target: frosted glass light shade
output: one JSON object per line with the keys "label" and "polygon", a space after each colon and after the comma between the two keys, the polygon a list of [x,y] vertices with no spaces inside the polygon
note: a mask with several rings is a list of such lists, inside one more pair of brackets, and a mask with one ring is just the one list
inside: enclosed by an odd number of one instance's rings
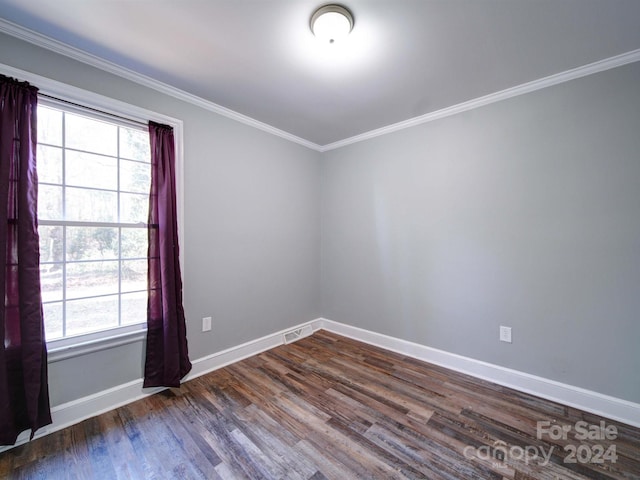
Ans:
{"label": "frosted glass light shade", "polygon": [[319,9],[313,14],[310,24],[313,33],[321,42],[332,44],[343,39],[349,34],[353,27],[353,17],[347,9],[338,5],[325,5]]}

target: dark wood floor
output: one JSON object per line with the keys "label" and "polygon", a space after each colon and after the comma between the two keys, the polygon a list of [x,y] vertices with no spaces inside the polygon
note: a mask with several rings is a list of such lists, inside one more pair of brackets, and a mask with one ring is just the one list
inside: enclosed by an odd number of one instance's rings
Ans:
{"label": "dark wood floor", "polygon": [[[175,478],[230,479],[377,479],[410,478],[449,479],[640,479],[640,429],[628,426],[322,331],[298,342],[274,349],[186,383],[179,389],[168,390],[0,454],[0,478],[93,479]],[[600,438],[593,426],[604,426],[615,439],[576,440],[575,435],[585,430]],[[561,431],[561,426],[572,428],[565,439],[552,440],[550,433]],[[544,431],[537,428],[538,422],[551,422]],[[552,450],[549,463],[542,457]]]}

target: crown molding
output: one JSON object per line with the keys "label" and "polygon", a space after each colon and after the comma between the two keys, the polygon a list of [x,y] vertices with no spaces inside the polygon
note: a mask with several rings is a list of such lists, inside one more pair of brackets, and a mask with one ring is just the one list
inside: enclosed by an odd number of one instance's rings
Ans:
{"label": "crown molding", "polygon": [[68,57],[199,107],[306,147],[319,152],[325,152],[408,128],[440,119],[494,103],[628,64],[640,61],[640,49],[635,50],[509,88],[403,121],[373,130],[325,145],[317,144],[222,106],[111,62],[41,34],[0,18],[0,31],[24,41]]}
{"label": "crown molding", "polygon": [[34,31],[0,18],[0,32],[5,33],[19,39],[94,67],[170,96],[231,119],[317,151],[321,151],[321,146],[277,128],[177,88],[126,68],[104,59]]}
{"label": "crown molding", "polygon": [[444,118],[450,116],[511,98],[529,93],[566,82],[628,64],[640,61],[640,49],[638,49],[546,77],[480,97],[416,117],[335,142],[321,147],[321,153],[408,128]]}

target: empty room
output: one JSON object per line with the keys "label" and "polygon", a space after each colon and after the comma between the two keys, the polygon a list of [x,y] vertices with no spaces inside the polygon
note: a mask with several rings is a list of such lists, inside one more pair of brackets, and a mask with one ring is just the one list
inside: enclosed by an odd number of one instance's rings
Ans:
{"label": "empty room", "polygon": [[5,302],[0,321],[0,479],[545,479],[640,479],[640,2],[636,0],[348,0],[337,3],[295,0],[0,0],[0,249],[5,260],[0,279]]}

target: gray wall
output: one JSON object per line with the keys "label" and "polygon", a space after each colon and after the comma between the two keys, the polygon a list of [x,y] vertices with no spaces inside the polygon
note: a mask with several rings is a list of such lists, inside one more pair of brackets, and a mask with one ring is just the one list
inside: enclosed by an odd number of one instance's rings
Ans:
{"label": "gray wall", "polygon": [[[322,314],[326,318],[640,403],[640,110],[640,64],[636,63],[326,153],[322,165]],[[498,342],[498,325],[513,327],[513,344]]]}
{"label": "gray wall", "polygon": [[[4,35],[0,34],[0,63],[31,72],[183,120],[184,124],[184,212],[184,297],[190,354],[192,360],[319,317],[320,313],[319,153],[96,69]],[[142,374],[142,344],[137,343],[50,364],[50,385],[52,404],[56,405],[140,378]],[[214,324],[211,332],[201,333],[202,316],[212,316]]]}
{"label": "gray wall", "polygon": [[[189,344],[192,360],[320,316],[634,401],[640,402],[640,353],[640,254],[640,65],[630,65],[320,155],[305,148],[0,33],[0,62],[184,120],[185,132],[185,205],[184,282]],[[56,405],[142,377],[142,344],[134,344],[50,364],[52,404]],[[514,344],[499,343],[498,325],[513,326]],[[214,316],[213,332],[200,333],[201,316]]]}

